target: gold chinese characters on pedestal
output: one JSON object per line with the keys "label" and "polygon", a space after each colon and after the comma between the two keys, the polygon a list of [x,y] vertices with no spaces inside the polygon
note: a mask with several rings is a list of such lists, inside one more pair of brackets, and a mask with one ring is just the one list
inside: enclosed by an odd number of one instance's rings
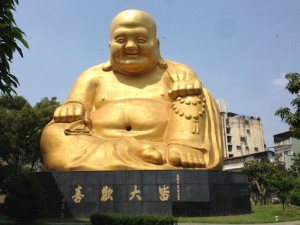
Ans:
{"label": "gold chinese characters on pedestal", "polygon": [[223,161],[220,117],[217,105],[211,95],[202,85],[197,76],[188,66],[162,58],[160,54],[160,43],[156,36],[156,24],[152,17],[143,11],[135,10],[127,10],[118,14],[112,21],[110,29],[110,56],[108,61],[88,69],[79,76],[72,89],[67,100],[55,111],[53,120],[44,128],[41,141],[45,169],[51,171],[86,170],[128,170],[133,169],[154,170],[179,169],[183,168],[206,169],[214,169],[221,170]]}

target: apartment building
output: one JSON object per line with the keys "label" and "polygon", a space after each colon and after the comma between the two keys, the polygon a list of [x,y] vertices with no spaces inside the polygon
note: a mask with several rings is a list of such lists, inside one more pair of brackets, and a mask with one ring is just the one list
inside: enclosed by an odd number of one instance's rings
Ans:
{"label": "apartment building", "polygon": [[285,132],[273,135],[274,142],[275,160],[282,163],[287,167],[285,168],[289,168],[292,163],[292,159],[294,155],[295,154],[300,153],[300,139],[295,139],[297,138],[292,137],[292,133],[291,131],[287,131]]}
{"label": "apartment building", "polygon": [[222,125],[222,129],[224,156],[224,170],[229,170],[234,167],[237,170],[236,165],[230,165],[233,163],[238,162],[239,166],[237,167],[243,167],[243,163],[246,157],[250,155],[254,155],[265,151],[265,147],[264,140],[262,124],[261,119],[258,117],[242,115],[234,113],[229,111],[228,103],[223,100],[217,100],[218,105],[220,110],[221,121]]}

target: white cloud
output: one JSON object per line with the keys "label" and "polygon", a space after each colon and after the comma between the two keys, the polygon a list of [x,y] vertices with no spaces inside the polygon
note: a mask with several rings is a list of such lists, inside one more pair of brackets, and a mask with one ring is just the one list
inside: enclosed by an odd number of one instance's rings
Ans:
{"label": "white cloud", "polygon": [[287,73],[284,73],[280,75],[280,78],[276,78],[271,81],[271,85],[277,87],[285,87],[288,82],[285,78],[285,74]]}

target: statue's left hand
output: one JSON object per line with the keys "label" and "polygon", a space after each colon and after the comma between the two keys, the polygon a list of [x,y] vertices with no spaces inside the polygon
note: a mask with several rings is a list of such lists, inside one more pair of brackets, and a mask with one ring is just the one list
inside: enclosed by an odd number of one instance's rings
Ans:
{"label": "statue's left hand", "polygon": [[182,97],[196,95],[200,95],[202,92],[202,86],[200,81],[198,80],[195,80],[191,81],[176,81],[174,82],[171,90],[169,90],[168,94],[174,99],[175,99],[179,96]]}
{"label": "statue's left hand", "polygon": [[54,115],[54,120],[57,124],[59,122],[66,123],[70,123],[75,121],[84,119],[85,117],[85,109],[83,104],[79,102],[74,102],[76,101],[72,102],[68,102],[64,104],[55,110]]}

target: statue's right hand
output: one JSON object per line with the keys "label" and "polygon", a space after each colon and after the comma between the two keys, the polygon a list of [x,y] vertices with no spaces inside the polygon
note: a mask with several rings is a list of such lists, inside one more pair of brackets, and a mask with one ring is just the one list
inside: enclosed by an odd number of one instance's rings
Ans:
{"label": "statue's right hand", "polygon": [[57,124],[59,122],[66,123],[70,123],[75,121],[80,120],[85,118],[85,109],[83,104],[78,102],[67,102],[55,110],[54,115],[54,120]]}

